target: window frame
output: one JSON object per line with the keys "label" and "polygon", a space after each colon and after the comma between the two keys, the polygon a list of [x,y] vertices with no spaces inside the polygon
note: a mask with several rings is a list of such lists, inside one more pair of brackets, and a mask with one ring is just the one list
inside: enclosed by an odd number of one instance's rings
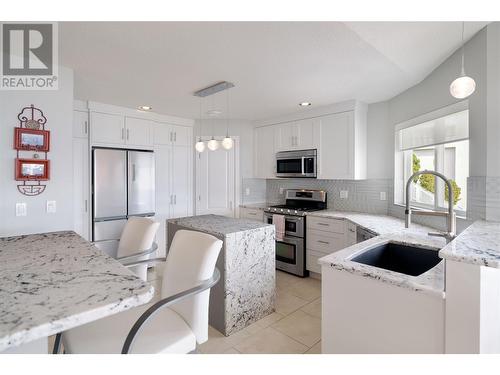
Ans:
{"label": "window frame", "polygon": [[[412,174],[412,155],[415,149],[405,150],[401,150],[399,132],[403,129],[418,125],[425,122],[447,116],[465,110],[469,110],[468,99],[446,106],[395,125],[395,141],[394,176],[393,180],[394,188],[394,205],[406,206],[406,196],[405,191],[406,187],[406,183]],[[442,211],[447,212],[447,205],[444,198],[445,184],[441,179],[436,178],[436,186],[433,205],[410,201],[411,206],[420,209]],[[444,171],[445,149],[445,145],[451,143],[469,140],[469,174],[468,179],[470,176],[470,134],[467,138],[457,139],[452,142],[441,143],[430,145],[435,148],[435,159],[436,171]],[[467,192],[466,210],[455,208],[453,209],[458,217],[466,218],[469,207],[469,192]]]}

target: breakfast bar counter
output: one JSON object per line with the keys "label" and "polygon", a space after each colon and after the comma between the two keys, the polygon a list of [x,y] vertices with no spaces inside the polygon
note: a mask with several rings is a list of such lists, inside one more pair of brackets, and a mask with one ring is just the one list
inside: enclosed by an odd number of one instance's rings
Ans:
{"label": "breakfast bar counter", "polygon": [[9,351],[66,330],[128,309],[146,303],[152,298],[154,289],[116,261],[103,253],[93,245],[72,231],[58,232],[0,238],[0,351]]}
{"label": "breakfast bar counter", "polygon": [[228,336],[242,329],[248,325],[274,312],[275,308],[275,226],[251,220],[231,218],[217,215],[203,215],[197,216],[172,219],[167,221],[168,247],[176,231],[182,229],[194,230],[210,234],[224,241],[222,250],[217,262],[217,266],[221,273],[221,281],[211,290],[209,324],[224,334]]}

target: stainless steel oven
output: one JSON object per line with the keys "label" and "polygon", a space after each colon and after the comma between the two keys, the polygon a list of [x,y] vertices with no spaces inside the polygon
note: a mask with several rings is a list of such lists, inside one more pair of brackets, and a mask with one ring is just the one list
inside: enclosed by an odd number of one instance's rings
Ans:
{"label": "stainless steel oven", "polygon": [[276,176],[279,177],[317,178],[317,149],[310,149],[312,150],[286,151],[276,153]]}
{"label": "stainless steel oven", "polygon": [[[285,234],[281,240],[276,239],[276,268],[302,277],[308,276],[305,266],[305,217],[285,215]],[[269,224],[273,224],[273,214],[265,212],[264,214],[265,222]]]}

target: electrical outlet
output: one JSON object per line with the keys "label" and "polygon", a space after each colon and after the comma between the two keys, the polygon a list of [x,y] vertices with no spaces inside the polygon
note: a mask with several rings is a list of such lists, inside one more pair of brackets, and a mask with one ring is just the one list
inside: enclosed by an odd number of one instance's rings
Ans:
{"label": "electrical outlet", "polygon": [[46,212],[49,213],[55,213],[56,211],[56,201],[47,201],[46,204]]}
{"label": "electrical outlet", "polygon": [[380,192],[380,200],[382,201],[386,201],[387,199],[387,193],[385,192]]}
{"label": "electrical outlet", "polygon": [[284,190],[286,189],[283,188],[279,188],[279,194],[282,195],[284,194]]}
{"label": "electrical outlet", "polygon": [[248,188],[245,188],[245,195],[248,196],[250,195],[250,188],[246,187]]}
{"label": "electrical outlet", "polygon": [[16,216],[27,216],[27,204],[25,203],[16,203],[16,207],[15,205],[16,211]]}
{"label": "electrical outlet", "polygon": [[340,193],[340,198],[343,199],[348,199],[348,191],[346,190],[341,190]]}

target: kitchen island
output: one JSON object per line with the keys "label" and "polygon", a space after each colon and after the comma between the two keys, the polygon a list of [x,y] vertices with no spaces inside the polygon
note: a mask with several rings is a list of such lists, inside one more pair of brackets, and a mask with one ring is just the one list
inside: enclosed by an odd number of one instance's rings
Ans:
{"label": "kitchen island", "polygon": [[148,302],[152,298],[154,290],[152,286],[138,278],[132,272],[72,231],[57,232],[0,238],[0,352],[47,353],[47,337],[89,322],[100,319]]}
{"label": "kitchen island", "polygon": [[251,220],[238,219],[215,215],[201,215],[167,220],[168,249],[176,231],[181,229],[194,230],[210,234],[220,239],[224,242],[222,250],[217,261],[217,266],[221,273],[221,281],[211,290],[210,303],[209,324],[228,337],[252,323],[274,312],[275,308],[275,226]]}

